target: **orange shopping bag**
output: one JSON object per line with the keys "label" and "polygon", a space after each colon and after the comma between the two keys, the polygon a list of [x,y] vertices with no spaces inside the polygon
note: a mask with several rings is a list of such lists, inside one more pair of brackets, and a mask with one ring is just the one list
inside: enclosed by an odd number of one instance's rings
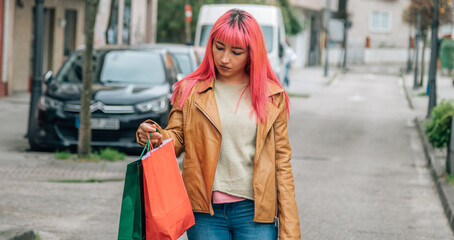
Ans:
{"label": "orange shopping bag", "polygon": [[[142,159],[143,173],[144,197],[146,234],[146,239],[151,240],[176,239],[180,236],[195,223],[194,217],[191,206],[182,178],[175,155],[173,139],[169,139],[164,141],[159,147],[149,151]],[[147,143],[150,147],[152,145]]]}

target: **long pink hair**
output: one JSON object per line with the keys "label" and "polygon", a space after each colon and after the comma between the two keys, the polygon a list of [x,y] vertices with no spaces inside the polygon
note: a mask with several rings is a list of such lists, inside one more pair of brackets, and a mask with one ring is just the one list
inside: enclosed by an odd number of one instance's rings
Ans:
{"label": "long pink hair", "polygon": [[[245,47],[249,52],[249,59],[244,70],[249,73],[250,81],[248,85],[250,87],[252,104],[258,120],[265,123],[268,112],[267,105],[268,93],[268,79],[274,82],[282,88],[281,84],[273,71],[269,62],[261,29],[256,20],[248,13],[242,10],[236,9],[232,9],[223,14],[215,23],[210,33],[206,47],[205,55],[199,67],[193,73],[189,74],[182,80],[178,82],[174,85],[174,92],[171,100],[173,104],[177,104],[181,108],[189,95],[194,85],[199,81],[205,81],[208,85],[208,81],[212,78],[216,79],[216,71],[213,58],[212,47],[214,39],[218,39],[233,46],[238,46]],[[287,110],[289,115],[289,97],[284,91]],[[177,103],[175,103],[178,94],[181,94]]]}

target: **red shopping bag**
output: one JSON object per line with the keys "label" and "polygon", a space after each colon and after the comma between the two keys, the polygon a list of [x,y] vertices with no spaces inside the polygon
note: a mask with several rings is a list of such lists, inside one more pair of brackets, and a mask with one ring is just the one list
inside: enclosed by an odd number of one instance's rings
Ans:
{"label": "red shopping bag", "polygon": [[175,155],[173,139],[169,139],[164,141],[159,147],[149,151],[142,159],[145,215],[146,239],[151,240],[177,239],[180,236],[195,223],[194,217],[191,206],[182,178]]}

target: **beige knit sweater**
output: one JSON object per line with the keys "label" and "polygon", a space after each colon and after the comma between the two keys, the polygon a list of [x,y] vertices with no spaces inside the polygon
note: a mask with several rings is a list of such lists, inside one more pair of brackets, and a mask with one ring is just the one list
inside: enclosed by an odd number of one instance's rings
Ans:
{"label": "beige knit sweater", "polygon": [[[222,136],[221,149],[214,180],[213,191],[220,191],[235,196],[253,200],[254,196],[252,183],[253,171],[253,161],[255,153],[257,124],[255,116],[252,112],[252,106],[249,88],[241,95],[245,87],[247,85],[233,85],[219,81],[215,81],[214,91],[221,122],[221,128]],[[241,100],[238,105],[240,95]]]}

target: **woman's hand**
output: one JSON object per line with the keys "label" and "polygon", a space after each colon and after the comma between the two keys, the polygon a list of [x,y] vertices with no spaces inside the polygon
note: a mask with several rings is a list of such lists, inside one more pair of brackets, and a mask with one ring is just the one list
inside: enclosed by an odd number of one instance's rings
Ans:
{"label": "woman's hand", "polygon": [[145,143],[148,141],[149,134],[151,133],[150,142],[151,144],[158,143],[162,141],[162,137],[161,133],[157,132],[156,127],[156,125],[151,123],[150,123],[145,122],[141,123],[137,131],[140,142]]}

